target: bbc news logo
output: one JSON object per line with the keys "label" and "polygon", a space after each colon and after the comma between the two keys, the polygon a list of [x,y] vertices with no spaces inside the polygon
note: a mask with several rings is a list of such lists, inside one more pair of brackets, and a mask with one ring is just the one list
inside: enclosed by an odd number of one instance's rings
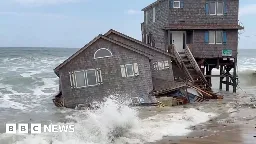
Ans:
{"label": "bbc news logo", "polygon": [[73,125],[55,125],[57,124],[44,125],[37,123],[30,123],[32,124],[24,123],[18,123],[20,124],[12,123],[13,124],[9,123],[11,124],[6,124],[6,133],[13,134],[21,133],[22,134],[26,134],[31,133],[31,134],[48,133],[46,132],[51,133],[68,132],[74,132],[75,130],[75,126]]}

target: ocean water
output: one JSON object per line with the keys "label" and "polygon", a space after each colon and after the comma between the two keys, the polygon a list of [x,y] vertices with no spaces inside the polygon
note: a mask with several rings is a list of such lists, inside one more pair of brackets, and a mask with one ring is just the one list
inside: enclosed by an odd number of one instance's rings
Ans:
{"label": "ocean water", "polygon": [[[87,110],[81,111],[55,107],[52,102],[53,95],[58,92],[58,77],[54,74],[53,69],[76,51],[78,49],[52,48],[0,48],[0,144],[96,144],[105,144],[114,143],[118,144],[127,143],[141,143],[154,142],[160,140],[166,136],[183,136],[188,134],[193,131],[189,127],[203,123],[223,113],[230,113],[229,119],[242,123],[248,119],[256,119],[256,112],[253,108],[256,103],[255,97],[256,87],[256,56],[255,58],[256,50],[240,50],[238,59],[239,89],[238,93],[234,94],[229,92],[222,91],[218,92],[226,97],[221,103],[215,100],[198,104],[190,104],[185,107],[181,106],[179,107],[163,108],[149,107],[141,108],[129,107],[123,102],[116,100],[114,95],[106,98],[106,102],[100,104],[100,109],[96,110]],[[25,123],[62,124],[66,123],[75,125],[75,133],[52,133],[30,134],[5,134],[5,123]],[[214,79],[213,86],[217,92],[218,84],[218,79]]]}

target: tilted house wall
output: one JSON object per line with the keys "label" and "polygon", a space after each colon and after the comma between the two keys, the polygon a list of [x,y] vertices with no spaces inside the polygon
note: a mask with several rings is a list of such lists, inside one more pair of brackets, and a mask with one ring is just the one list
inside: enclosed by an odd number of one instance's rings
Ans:
{"label": "tilted house wall", "polygon": [[[152,78],[149,60],[148,56],[131,50],[124,47],[116,44],[117,43],[106,40],[108,38],[100,38],[97,40],[83,51],[77,55],[58,70],[61,84],[61,89],[65,102],[65,107],[74,107],[78,104],[90,103],[93,101],[101,101],[103,97],[117,94],[121,94],[120,97],[130,96],[131,97],[143,97],[145,101],[149,101],[148,98],[148,94],[153,90]],[[96,69],[100,68],[102,75],[102,84],[90,87],[78,88],[71,88],[69,72],[79,70]],[[138,65],[139,75],[131,77],[122,77],[120,65],[130,64],[137,63]],[[94,53],[100,48],[108,48],[114,56],[100,59],[94,59]]]}
{"label": "tilted house wall", "polygon": [[[141,42],[126,35],[120,33],[113,30],[112,30],[106,34],[106,36],[117,41],[129,46],[132,47],[149,54],[152,55],[152,59],[150,61],[152,77],[153,80],[154,90],[158,90],[172,88],[176,83],[174,80],[174,76],[173,72],[172,63],[173,56],[171,54],[167,53],[166,52],[159,49],[154,48],[144,44]],[[158,64],[158,62],[165,62],[163,61],[168,61],[168,67],[164,66],[164,69],[159,69]]]}
{"label": "tilted house wall", "polygon": [[[222,57],[222,50],[229,49],[227,50],[232,50],[232,57],[237,57],[238,37],[238,30],[243,28],[238,25],[238,16],[239,0],[157,0],[156,2],[148,6],[143,9],[144,13],[144,21],[142,24],[142,38],[145,43],[147,43],[149,38],[145,37],[151,33],[153,42],[156,47],[161,49],[166,50],[168,45],[173,44],[168,33],[168,30],[170,34],[173,31],[186,31],[186,42],[193,53],[194,57],[199,58],[217,58]],[[209,44],[209,31],[222,31],[222,44]],[[210,2],[218,2],[223,3],[223,13],[221,14],[209,15],[210,7]],[[173,1],[180,2],[180,8],[173,8]]]}

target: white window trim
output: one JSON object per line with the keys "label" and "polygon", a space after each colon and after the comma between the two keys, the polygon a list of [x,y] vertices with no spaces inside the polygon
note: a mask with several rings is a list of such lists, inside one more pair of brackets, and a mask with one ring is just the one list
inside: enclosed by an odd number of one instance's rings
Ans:
{"label": "white window trim", "polygon": [[[216,42],[216,31],[209,31],[209,44],[215,44]],[[210,43],[210,32],[214,32],[214,42],[212,43]]]}
{"label": "white window trim", "polygon": [[[180,5],[180,1],[173,1],[173,8],[180,8],[181,4]],[[179,7],[175,7],[174,3],[177,2],[179,3]]]}
{"label": "white window trim", "polygon": [[100,68],[97,68],[96,70],[97,78],[96,76],[97,80],[98,85],[99,85],[103,84],[102,73]]}
{"label": "white window trim", "polygon": [[210,3],[215,3],[215,13],[213,14],[210,13],[210,4],[209,5],[209,14],[212,15],[216,15],[217,13],[217,2],[213,2],[211,1]]}
{"label": "white window trim", "polygon": [[[97,70],[95,69],[87,69],[86,72],[86,81],[87,87],[91,87],[96,86],[98,85],[97,76],[97,72],[96,74]],[[87,71],[91,71],[89,70],[94,70],[95,71],[94,75],[95,73],[96,84],[94,85],[89,85],[88,82],[88,76],[87,78],[88,74],[87,76]]]}
{"label": "white window trim", "polygon": [[[215,40],[216,44],[223,44],[223,31],[215,31]],[[221,43],[217,43],[217,32],[221,32],[222,33],[222,37],[221,38],[222,42]]]}
{"label": "white window trim", "polygon": [[[94,59],[99,59],[103,58],[112,57],[113,55],[111,51],[107,48],[101,48],[97,50],[94,54]],[[95,56],[96,54],[99,50],[103,50],[104,49],[110,52],[111,56],[99,57],[96,58]]]}
{"label": "white window trim", "polygon": [[[217,15],[221,15],[219,16],[224,15],[224,2],[216,2],[216,11]],[[218,14],[218,3],[222,3],[223,5],[222,10],[222,14]]]}
{"label": "white window trim", "polygon": [[[126,74],[127,77],[131,77],[135,76],[134,68],[133,64],[125,64],[125,68]],[[128,75],[127,70],[127,66],[129,65],[133,66],[132,67],[133,74],[132,75]]]}
{"label": "white window trim", "polygon": [[[75,80],[75,88],[83,88],[87,87],[86,79],[85,75],[85,71],[83,70],[79,71],[74,71],[74,75],[75,79],[74,82]],[[77,85],[77,81],[76,72],[84,72],[84,74],[85,86],[78,87]]]}
{"label": "white window trim", "polygon": [[69,72],[70,82],[70,84],[71,88],[75,88],[75,85],[73,72]]}
{"label": "white window trim", "polygon": [[156,22],[156,10],[154,6],[153,11],[153,22]]}

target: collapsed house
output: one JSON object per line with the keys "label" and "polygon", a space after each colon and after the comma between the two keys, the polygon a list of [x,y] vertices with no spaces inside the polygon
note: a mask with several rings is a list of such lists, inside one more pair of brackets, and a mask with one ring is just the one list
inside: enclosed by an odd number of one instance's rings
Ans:
{"label": "collapsed house", "polygon": [[[222,83],[226,84],[226,90],[229,90],[229,85],[233,86],[233,91],[236,92],[237,79],[236,68],[238,40],[238,30],[243,29],[238,23],[238,12],[239,0],[232,0],[212,1],[204,0],[200,1],[188,0],[158,0],[144,8],[144,21],[141,25],[142,35],[142,42],[112,29],[103,35],[99,35],[53,70],[59,78],[60,92],[54,100],[55,105],[73,108],[80,104],[89,104],[94,101],[102,101],[104,97],[112,95],[118,95],[133,98],[133,101],[138,101],[141,103],[155,103],[155,97],[170,96],[185,96],[189,100],[201,101],[212,98],[220,98],[215,94],[211,92],[211,77],[220,77],[220,89],[222,89]],[[212,68],[220,68],[220,75],[211,75]],[[198,94],[193,94],[187,90],[188,87],[198,92]],[[234,69],[233,76],[228,72],[232,69]],[[226,77],[226,81],[222,80]],[[197,11],[192,10],[197,9]]]}

